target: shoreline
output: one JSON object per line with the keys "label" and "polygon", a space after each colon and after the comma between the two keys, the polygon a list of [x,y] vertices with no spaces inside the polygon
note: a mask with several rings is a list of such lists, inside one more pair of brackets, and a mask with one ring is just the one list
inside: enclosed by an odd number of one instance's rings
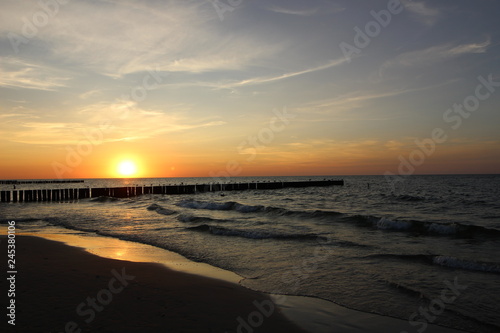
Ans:
{"label": "shoreline", "polygon": [[[239,281],[245,278],[234,273],[207,264],[194,262],[174,252],[148,245],[99,235],[85,235],[68,233],[21,233],[16,236],[25,239],[32,239],[27,243],[32,243],[35,238],[54,243],[50,246],[69,247],[71,255],[80,258],[82,254],[89,256],[84,260],[97,261],[108,260],[116,266],[119,262],[123,265],[153,265],[155,273],[148,272],[152,280],[155,276],[169,276],[176,275],[178,279],[194,279],[196,287],[204,286],[203,289],[211,295],[210,289],[224,288],[225,291],[231,290],[232,295],[225,295],[225,297],[237,297],[239,302],[232,300],[234,304],[244,302],[245,314],[234,317],[232,328],[228,328],[228,319],[223,319],[225,327],[222,332],[272,332],[265,327],[266,321],[276,320],[282,328],[286,327],[289,332],[315,332],[319,333],[336,332],[354,333],[363,332],[400,332],[413,329],[408,322],[400,319],[363,312],[343,307],[330,301],[314,297],[274,295],[251,290],[240,285]],[[426,333],[458,333],[462,331],[429,324]],[[213,309],[225,304],[214,302],[215,296],[208,303],[205,298],[204,304]],[[167,283],[160,286],[168,290],[175,286]],[[269,300],[274,302],[272,314],[265,310],[271,307]],[[255,300],[248,300],[248,293],[252,294]],[[204,332],[203,328],[197,327],[196,332]],[[59,263],[58,270],[60,274],[63,265]],[[195,296],[194,302],[203,301]],[[184,313],[185,317],[196,316]],[[256,326],[249,325],[247,319]],[[30,258],[32,264],[36,258]],[[176,326],[179,330],[186,328]],[[254,311],[260,310],[260,315]],[[225,287],[217,286],[222,283]],[[262,325],[258,325],[262,318]]]}
{"label": "shoreline", "polygon": [[[255,332],[276,332],[282,329],[292,332],[304,332],[289,321],[276,309],[268,296],[229,282],[180,272],[169,269],[158,263],[136,262],[103,258],[89,253],[83,249],[34,236],[16,235],[16,259],[18,271],[15,290],[16,314],[15,326],[7,325],[10,331],[35,332],[162,332],[245,332],[245,325],[255,324]],[[6,250],[6,237],[1,235],[2,250]]]}

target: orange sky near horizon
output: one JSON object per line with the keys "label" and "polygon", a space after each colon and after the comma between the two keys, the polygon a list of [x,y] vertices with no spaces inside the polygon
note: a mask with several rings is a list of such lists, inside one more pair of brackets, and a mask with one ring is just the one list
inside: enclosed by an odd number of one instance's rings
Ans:
{"label": "orange sky near horizon", "polygon": [[[229,153],[208,154],[191,150],[189,155],[172,149],[170,152],[160,153],[153,147],[142,149],[140,144],[115,143],[93,146],[90,154],[84,156],[79,155],[76,148],[61,147],[55,155],[52,147],[46,147],[35,152],[26,149],[26,154],[22,152],[23,146],[11,152],[16,158],[9,159],[9,155],[4,153],[6,158],[0,166],[1,179],[43,179],[122,178],[225,177],[249,176],[344,175],[382,175],[388,171],[398,175],[398,168],[403,164],[403,172],[410,172],[414,174],[473,174],[498,173],[500,157],[495,144],[477,146],[445,145],[437,148],[440,152],[428,156],[408,142],[407,147],[400,145],[396,147],[386,148],[394,143],[367,142],[363,144],[349,146],[345,144],[307,149],[307,153],[296,147],[287,151],[264,147],[250,154],[240,154],[236,151]],[[124,161],[132,161],[138,171],[128,177],[119,173],[119,164]],[[417,154],[413,157],[415,164],[410,161],[411,154]],[[417,159],[425,156],[422,165]],[[488,160],[479,161],[485,156],[489,156]]]}

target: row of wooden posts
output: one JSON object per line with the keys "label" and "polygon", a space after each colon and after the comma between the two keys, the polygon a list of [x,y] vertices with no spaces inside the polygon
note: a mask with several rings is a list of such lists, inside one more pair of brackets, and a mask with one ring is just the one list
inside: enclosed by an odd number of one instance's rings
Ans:
{"label": "row of wooden posts", "polygon": [[237,191],[255,189],[259,190],[289,188],[294,187],[298,188],[302,187],[344,185],[344,180],[324,180],[322,181],[282,182],[242,183],[219,184],[173,185],[144,186],[106,188],[83,188],[61,189],[18,190],[14,190],[0,191],[0,202],[53,202],[72,201],[76,200],[100,197],[109,197],[124,198],[137,196],[145,194],[191,194],[207,192],[226,191]]}

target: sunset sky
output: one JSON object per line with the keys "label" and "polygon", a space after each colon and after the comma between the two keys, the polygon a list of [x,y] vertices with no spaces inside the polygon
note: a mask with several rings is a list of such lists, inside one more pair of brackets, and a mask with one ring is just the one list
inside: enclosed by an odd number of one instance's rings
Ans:
{"label": "sunset sky", "polygon": [[[255,0],[101,1],[53,0],[31,1],[3,0],[0,12],[0,179],[47,178],[100,178],[125,176],[156,177],[209,176],[226,172],[234,176],[259,175],[333,175],[398,173],[404,160],[412,166],[414,174],[455,173],[498,173],[500,169],[500,2],[494,0],[398,1],[323,0]],[[441,142],[429,143],[437,128]],[[420,149],[415,141],[428,143]],[[133,166],[118,166],[128,160]]]}

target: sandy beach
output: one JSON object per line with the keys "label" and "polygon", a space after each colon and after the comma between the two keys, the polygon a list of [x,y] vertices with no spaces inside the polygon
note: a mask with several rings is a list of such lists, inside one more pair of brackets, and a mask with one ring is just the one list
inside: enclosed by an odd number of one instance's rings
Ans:
{"label": "sandy beach", "polygon": [[[238,284],[241,277],[235,274],[206,264],[193,262],[175,253],[147,245],[104,237],[94,237],[63,233],[47,233],[38,235],[16,235],[16,256],[17,272],[15,286],[15,326],[8,325],[8,332],[193,332],[233,332],[242,333],[265,332],[309,332],[322,333],[403,332],[411,329],[407,321],[349,309],[328,301],[312,297],[268,295],[253,291]],[[462,331],[429,325],[426,331],[430,333],[457,333]],[[2,251],[6,248],[6,237],[1,235]]]}
{"label": "sandy beach", "polygon": [[[16,285],[16,325],[9,327],[9,332],[279,332],[303,332],[287,320],[274,308],[268,296],[225,281],[202,277],[171,270],[159,264],[134,262],[102,258],[91,254],[81,249],[46,239],[29,236],[16,236],[16,247],[17,276]],[[6,248],[6,238],[2,235],[2,249]]]}

